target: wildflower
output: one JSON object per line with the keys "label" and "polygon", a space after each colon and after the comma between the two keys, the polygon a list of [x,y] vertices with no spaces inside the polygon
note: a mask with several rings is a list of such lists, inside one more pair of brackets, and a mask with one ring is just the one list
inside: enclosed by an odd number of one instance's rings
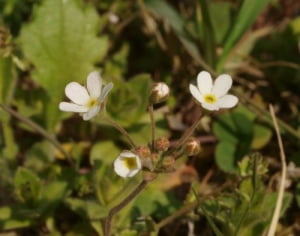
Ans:
{"label": "wildflower", "polygon": [[76,82],[71,82],[66,86],[65,91],[66,96],[73,102],[61,102],[59,105],[59,109],[63,111],[82,113],[81,114],[84,120],[89,120],[98,114],[108,94],[113,87],[112,83],[107,84],[102,89],[102,80],[98,72],[95,71],[88,74],[86,88],[78,83]]}
{"label": "wildflower", "polygon": [[168,85],[162,82],[160,82],[155,84],[154,84],[150,93],[150,100],[153,104],[162,102],[166,100],[169,96],[170,91]]}
{"label": "wildflower", "polygon": [[227,94],[232,85],[232,80],[231,76],[227,74],[223,74],[217,77],[214,83],[209,72],[203,71],[198,74],[197,79],[197,87],[191,84],[189,88],[191,93],[198,102],[200,102],[203,107],[208,110],[218,110],[221,108],[230,108],[235,106],[238,102],[238,98],[233,95]]}
{"label": "wildflower", "polygon": [[115,161],[114,162],[114,169],[117,174],[123,178],[132,177],[138,173],[141,170],[142,166],[141,161],[139,156],[129,151],[122,151]]}

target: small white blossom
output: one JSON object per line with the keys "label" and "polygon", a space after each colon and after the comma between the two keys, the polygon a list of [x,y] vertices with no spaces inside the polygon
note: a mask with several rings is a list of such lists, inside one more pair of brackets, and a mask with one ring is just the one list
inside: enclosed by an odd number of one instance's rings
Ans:
{"label": "small white blossom", "polygon": [[115,161],[114,162],[114,169],[117,174],[123,178],[132,177],[138,173],[141,169],[142,168],[142,164],[139,156],[129,151],[122,151]]}
{"label": "small white blossom", "polygon": [[61,102],[59,105],[59,109],[63,111],[81,113],[84,120],[89,120],[98,114],[108,94],[112,88],[114,84],[110,83],[102,87],[102,80],[98,72],[95,71],[88,74],[86,87],[85,87],[76,82],[71,82],[66,86],[65,91],[66,96],[72,101],[70,102]]}
{"label": "small white blossom", "polygon": [[210,75],[207,71],[203,71],[198,74],[197,79],[197,87],[191,83],[189,88],[191,93],[194,97],[205,109],[210,110],[218,110],[221,108],[230,108],[235,106],[238,102],[238,98],[233,95],[227,94],[232,85],[232,80],[231,76],[227,74],[223,74],[217,77],[214,83]]}
{"label": "small white blossom", "polygon": [[162,82],[161,82],[154,84],[151,91],[150,96],[150,101],[154,103],[159,103],[164,101],[168,98],[170,93],[170,89],[169,89],[168,85]]}

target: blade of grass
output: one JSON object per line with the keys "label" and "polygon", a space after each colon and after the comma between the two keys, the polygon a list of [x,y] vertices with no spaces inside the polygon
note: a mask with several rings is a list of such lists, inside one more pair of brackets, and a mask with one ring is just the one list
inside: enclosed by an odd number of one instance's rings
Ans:
{"label": "blade of grass", "polygon": [[222,70],[225,62],[232,49],[237,42],[246,31],[254,22],[257,17],[265,7],[268,3],[271,0],[255,0],[257,1],[249,0],[244,0],[239,11],[234,24],[230,31],[229,35],[224,44],[223,52],[217,64],[217,71],[219,74]]}
{"label": "blade of grass", "polygon": [[167,2],[160,0],[149,0],[145,1],[145,6],[146,6],[148,10],[152,11],[158,15],[163,19],[167,20],[167,21],[180,41],[187,51],[200,66],[204,69],[212,73],[213,71],[211,67],[205,62],[196,45],[191,39],[189,35],[187,33],[184,28],[185,24],[182,18]]}
{"label": "blade of grass", "polygon": [[211,19],[209,8],[207,0],[199,0],[202,16],[203,20],[204,40],[205,49],[206,54],[205,55],[207,63],[213,67],[214,68],[216,60],[216,44],[215,35],[212,22]]}
{"label": "blade of grass", "polygon": [[276,202],[276,206],[274,211],[270,227],[267,236],[274,236],[275,234],[276,228],[280,217],[280,213],[282,206],[284,194],[285,181],[286,177],[286,159],[283,145],[277,121],[274,110],[272,105],[270,105],[269,109],[273,122],[277,137],[280,151],[280,154],[282,169],[280,181],[280,184],[278,192],[278,197]]}

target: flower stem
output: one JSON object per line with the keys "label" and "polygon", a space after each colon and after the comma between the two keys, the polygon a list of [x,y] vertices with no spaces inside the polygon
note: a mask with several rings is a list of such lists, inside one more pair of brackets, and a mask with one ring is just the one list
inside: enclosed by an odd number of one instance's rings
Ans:
{"label": "flower stem", "polygon": [[174,147],[175,150],[182,146],[188,139],[193,133],[200,123],[201,121],[201,119],[198,119],[198,120],[194,122],[192,126],[188,128],[188,129],[183,135],[177,142]]}
{"label": "flower stem", "polygon": [[106,219],[105,218],[104,232],[104,236],[110,236],[111,234],[112,218],[113,220],[114,215],[118,213],[121,210],[135,198],[147,185],[149,182],[150,181],[143,180],[126,198],[117,205],[110,210]]}
{"label": "flower stem", "polygon": [[61,145],[56,139],[56,138],[51,135],[44,129],[42,127],[35,123],[31,120],[23,116],[17,112],[10,108],[2,104],[0,104],[0,107],[5,111],[19,120],[33,128],[35,130],[43,136],[57,148],[67,159],[70,163],[71,164],[73,164],[73,162],[70,156],[64,149]]}
{"label": "flower stem", "polygon": [[128,132],[121,126],[118,123],[107,117],[104,119],[109,123],[115,128],[122,134],[127,138],[130,144],[133,148],[136,148],[137,146],[130,136]]}
{"label": "flower stem", "polygon": [[154,114],[153,105],[151,105],[153,104],[149,105],[149,111],[151,126],[152,139],[151,144],[151,150],[154,151],[155,133],[155,125]]}

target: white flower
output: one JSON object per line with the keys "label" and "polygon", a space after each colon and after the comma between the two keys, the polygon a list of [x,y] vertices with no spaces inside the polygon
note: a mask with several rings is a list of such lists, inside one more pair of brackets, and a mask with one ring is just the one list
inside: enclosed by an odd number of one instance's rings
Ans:
{"label": "white flower", "polygon": [[76,82],[71,82],[66,86],[65,91],[66,96],[72,101],[71,103],[67,102],[61,102],[59,105],[59,109],[63,111],[81,113],[84,120],[89,120],[98,114],[110,90],[112,89],[113,85],[112,83],[107,84],[102,89],[102,80],[98,72],[94,71],[89,74],[87,78],[87,84],[86,88],[78,83]]}
{"label": "white flower", "polygon": [[142,164],[139,156],[129,151],[122,151],[115,161],[114,162],[114,169],[117,174],[123,178],[132,177],[138,173],[141,169],[142,168]]}
{"label": "white flower", "polygon": [[232,85],[232,80],[231,76],[227,74],[223,74],[217,77],[214,83],[209,72],[203,71],[198,74],[197,79],[197,87],[191,84],[189,88],[191,93],[198,102],[200,102],[203,107],[208,110],[218,110],[221,108],[230,108],[235,106],[238,102],[238,98],[233,95],[227,94]]}

